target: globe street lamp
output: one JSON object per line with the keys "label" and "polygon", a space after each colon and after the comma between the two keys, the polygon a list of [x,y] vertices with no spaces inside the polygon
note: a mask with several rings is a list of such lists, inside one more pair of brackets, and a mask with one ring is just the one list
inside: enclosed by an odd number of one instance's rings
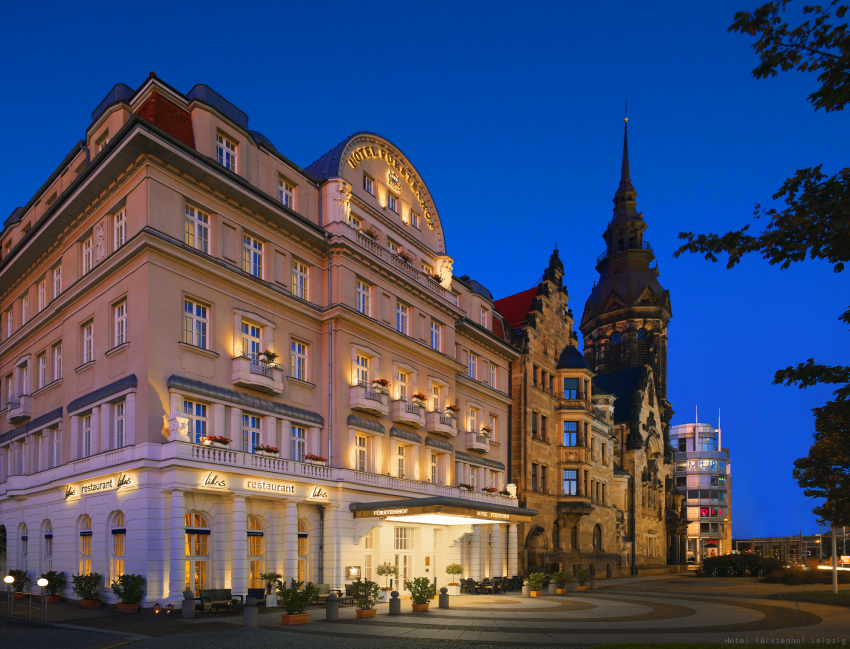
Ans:
{"label": "globe street lamp", "polygon": [[10,619],[12,611],[12,602],[11,587],[15,580],[13,576],[9,575],[4,577],[4,581],[7,586],[7,621]]}
{"label": "globe street lamp", "polygon": [[42,577],[43,578],[38,579],[36,583],[41,589],[41,621],[44,622],[46,621],[46,608],[44,594],[44,589],[49,583],[46,578]]}

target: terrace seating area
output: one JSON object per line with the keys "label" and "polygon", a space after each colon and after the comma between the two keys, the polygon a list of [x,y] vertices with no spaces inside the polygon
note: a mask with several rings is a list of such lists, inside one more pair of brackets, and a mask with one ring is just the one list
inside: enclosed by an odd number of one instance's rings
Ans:
{"label": "terrace seating area", "polygon": [[480,581],[469,579],[460,579],[460,589],[462,594],[476,595],[480,594],[495,595],[511,592],[522,592],[523,577],[514,576],[512,577],[502,577],[486,578]]}

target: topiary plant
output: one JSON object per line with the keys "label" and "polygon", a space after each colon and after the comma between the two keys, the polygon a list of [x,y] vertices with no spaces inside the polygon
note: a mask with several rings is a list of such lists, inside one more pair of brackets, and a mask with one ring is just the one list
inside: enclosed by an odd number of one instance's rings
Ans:
{"label": "topiary plant", "polygon": [[[456,563],[451,564],[447,565],[445,570],[447,574],[453,577],[457,577],[463,574],[463,565]],[[460,583],[453,581],[447,585],[455,586]]]}
{"label": "topiary plant", "polygon": [[278,582],[277,589],[282,605],[286,610],[289,615],[301,614],[318,593],[318,589],[312,582],[308,582],[303,588],[303,590],[299,590],[303,582],[299,582],[293,578],[289,586],[282,582]]}
{"label": "topiary plant", "polygon": [[13,591],[17,593],[22,593],[29,580],[28,574],[26,570],[10,569],[7,573],[13,577],[14,576]]}
{"label": "topiary plant", "polygon": [[570,581],[571,575],[566,572],[562,571],[554,574],[553,578],[558,588],[564,588],[566,584]]}
{"label": "topiary plant", "polygon": [[587,583],[588,576],[587,572],[583,569],[579,568],[575,573],[575,576],[579,585],[583,586]]}
{"label": "topiary plant", "polygon": [[50,596],[56,596],[61,589],[65,586],[67,581],[64,572],[49,571],[41,575],[42,578],[47,579],[48,583],[44,588],[45,595]]}
{"label": "topiary plant", "polygon": [[385,577],[385,587],[381,587],[381,590],[387,591],[391,589],[387,583],[390,576],[398,577],[399,571],[397,566],[389,563],[384,563],[377,566],[376,571],[377,575],[380,576]]}
{"label": "topiary plant", "polygon": [[127,604],[137,604],[141,602],[144,596],[143,587],[145,583],[145,577],[134,574],[123,574],[113,581],[111,585],[112,590],[122,603]]}
{"label": "topiary plant", "polygon": [[359,577],[351,584],[351,592],[356,602],[357,608],[363,610],[371,610],[379,600],[380,594],[380,589],[377,583],[367,579],[362,581]]}
{"label": "topiary plant", "polygon": [[432,583],[427,577],[418,577],[413,580],[405,582],[405,586],[411,592],[411,602],[414,604],[427,604],[436,597],[436,580]]}

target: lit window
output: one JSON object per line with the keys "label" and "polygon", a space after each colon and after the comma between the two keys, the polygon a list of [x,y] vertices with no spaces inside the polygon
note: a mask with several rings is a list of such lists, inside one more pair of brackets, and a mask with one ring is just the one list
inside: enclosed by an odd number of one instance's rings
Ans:
{"label": "lit window", "polygon": [[294,186],[280,177],[279,182],[279,188],[278,197],[280,202],[285,206],[291,209],[294,209]]}
{"label": "lit window", "polygon": [[186,205],[185,211],[184,228],[184,242],[188,245],[204,253],[208,253],[209,225],[209,215],[190,205]]}
{"label": "lit window", "polygon": [[298,555],[297,572],[297,580],[301,582],[307,581],[309,576],[309,535],[306,524],[302,520],[298,520],[298,534],[297,551]]}
{"label": "lit window", "polygon": [[306,429],[298,426],[291,426],[291,460],[302,462],[306,451]]}
{"label": "lit window", "polygon": [[26,324],[28,320],[29,312],[29,300],[27,295],[22,298],[22,326]]}
{"label": "lit window", "polygon": [[127,342],[128,338],[127,325],[128,306],[126,301],[125,301],[115,307],[114,311],[115,315],[115,345],[116,347]]}
{"label": "lit window", "polygon": [[249,235],[245,234],[243,238],[243,270],[248,273],[258,278],[262,278],[263,246],[262,242]]}
{"label": "lit window", "polygon": [[184,400],[184,414],[189,418],[189,432],[190,440],[197,444],[201,444],[201,438],[207,436],[207,405],[188,400]]}
{"label": "lit window", "polygon": [[431,348],[437,351],[441,351],[441,325],[432,321],[431,326]]}
{"label": "lit window", "polygon": [[403,334],[407,335],[408,331],[409,310],[407,306],[399,303],[397,305],[397,331]]}
{"label": "lit window", "polygon": [[217,134],[217,156],[219,164],[234,172],[237,172],[237,149],[235,144],[227,138],[220,134]]}
{"label": "lit window", "polygon": [[356,288],[357,311],[368,316],[370,315],[370,308],[371,286],[357,279]]}
{"label": "lit window", "polygon": [[53,270],[53,299],[57,298],[62,292],[62,270],[60,265]]}
{"label": "lit window", "polygon": [[125,550],[126,535],[124,514],[120,512],[114,517],[112,533],[112,576],[113,580],[124,574]]}
{"label": "lit window", "polygon": [[254,453],[256,446],[262,444],[261,420],[258,416],[242,414],[242,451],[248,453]]}
{"label": "lit window", "polygon": [[468,361],[468,371],[469,377],[473,379],[477,379],[477,373],[478,359],[475,354],[470,353]]}
{"label": "lit window", "polygon": [[200,591],[207,588],[208,563],[210,554],[209,542],[210,536],[210,530],[206,519],[199,514],[187,513],[185,518],[186,534],[185,590],[194,592],[195,596],[199,596]]}
{"label": "lit window", "polygon": [[249,588],[264,588],[265,580],[261,577],[264,573],[264,535],[262,522],[254,516],[248,517],[248,544],[249,566]]}
{"label": "lit window", "polygon": [[82,255],[82,274],[85,275],[92,269],[93,263],[93,241],[92,237],[90,237],[84,241],[82,247],[83,254]]}
{"label": "lit window", "polygon": [[62,378],[62,344],[56,344],[53,349],[53,356],[54,370],[53,381],[58,380]]}
{"label": "lit window", "polygon": [[398,198],[392,194],[388,194],[388,207],[394,212],[398,213],[399,211],[398,202]]}
{"label": "lit window", "polygon": [[489,367],[489,385],[496,390],[497,386],[497,366],[490,362]]}
{"label": "lit window", "polygon": [[261,328],[258,326],[243,320],[241,325],[242,335],[242,356],[250,359],[253,365],[258,365],[258,361],[259,355],[262,351],[261,334]]}
{"label": "lit window", "polygon": [[83,443],[83,447],[82,451],[83,457],[89,457],[91,454],[92,430],[92,415],[85,415],[83,418],[83,433],[82,437]]}
{"label": "lit window", "polygon": [[47,361],[46,354],[42,354],[37,357],[38,384],[38,388],[44,388],[47,384]]}
{"label": "lit window", "polygon": [[369,358],[361,354],[357,354],[356,359],[356,378],[357,384],[364,386],[368,386],[369,376]]}
{"label": "lit window", "polygon": [[92,549],[92,541],[91,518],[85,514],[80,522],[80,539],[79,566],[80,574],[91,574]]}
{"label": "lit window", "polygon": [[297,260],[293,260],[291,283],[291,290],[292,294],[305,300],[309,300],[308,289],[309,271],[308,266]]}
{"label": "lit window", "polygon": [[83,327],[83,364],[93,361],[93,323],[89,323]]}
{"label": "lit window", "polygon": [[184,342],[197,347],[206,348],[207,340],[208,312],[208,308],[189,300],[184,300]]}
{"label": "lit window", "polygon": [[122,209],[119,213],[115,215],[114,228],[114,248],[117,250],[126,243],[126,210]]}
{"label": "lit window", "polygon": [[397,375],[397,399],[403,400],[407,400],[408,388],[408,380],[409,376],[407,372],[399,371]]}
{"label": "lit window", "polygon": [[414,550],[413,541],[413,528],[398,527],[394,527],[394,550]]}
{"label": "lit window", "polygon": [[307,381],[307,363],[308,345],[294,340],[291,343],[291,377],[301,380]]}
{"label": "lit window", "polygon": [[369,176],[364,174],[364,189],[368,194],[374,195],[374,180]]}
{"label": "lit window", "polygon": [[115,406],[115,448],[122,448],[125,444],[126,403],[122,401]]}
{"label": "lit window", "polygon": [[355,463],[355,469],[362,472],[366,472],[367,442],[366,437],[358,434],[355,439],[356,452]]}
{"label": "lit window", "polygon": [[47,301],[47,295],[46,280],[41,280],[38,285],[38,312],[41,312],[46,307]]}
{"label": "lit window", "polygon": [[412,210],[410,212],[410,221],[412,226],[416,228],[420,228],[420,218],[418,214]]}
{"label": "lit window", "polygon": [[486,328],[488,327],[488,310],[484,308],[481,308],[480,315],[480,325]]}

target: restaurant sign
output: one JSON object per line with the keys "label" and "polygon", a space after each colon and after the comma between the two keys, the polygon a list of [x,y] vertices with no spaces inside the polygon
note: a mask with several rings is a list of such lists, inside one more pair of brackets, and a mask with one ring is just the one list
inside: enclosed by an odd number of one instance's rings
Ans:
{"label": "restaurant sign", "polygon": [[377,517],[384,518],[391,517],[395,520],[399,520],[399,517],[417,517],[421,520],[423,515],[435,515],[468,519],[485,520],[507,522],[531,522],[531,517],[527,515],[518,513],[510,513],[481,510],[474,507],[467,508],[458,506],[436,505],[359,510],[354,512],[355,518],[372,518]]}

